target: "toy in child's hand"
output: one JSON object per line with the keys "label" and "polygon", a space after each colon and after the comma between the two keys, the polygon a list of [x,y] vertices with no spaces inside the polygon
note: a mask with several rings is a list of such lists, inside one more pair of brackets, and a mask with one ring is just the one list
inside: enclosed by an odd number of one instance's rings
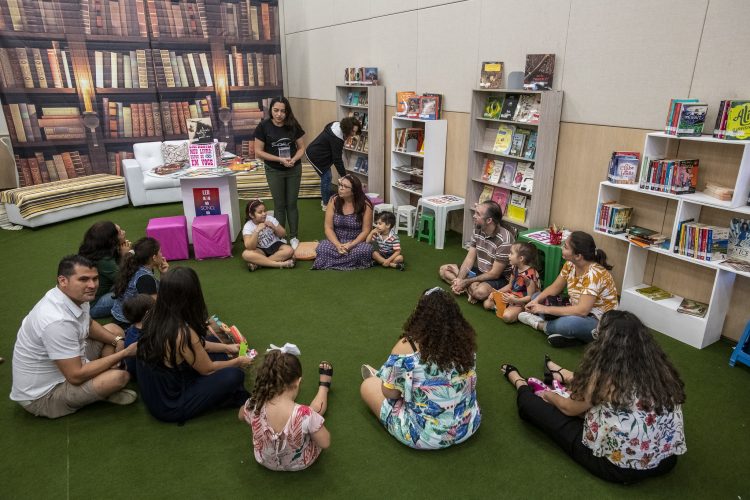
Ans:
{"label": "toy in child's hand", "polygon": [[235,343],[240,344],[244,343],[247,344],[247,340],[240,332],[237,328],[237,327],[233,325],[229,328],[229,332]]}
{"label": "toy in child's hand", "polygon": [[254,359],[257,355],[258,354],[256,350],[254,349],[250,349],[245,355],[251,359]]}
{"label": "toy in child's hand", "polygon": [[247,342],[241,342],[239,345],[239,349],[238,356],[245,356],[247,353],[247,349],[248,347]]}

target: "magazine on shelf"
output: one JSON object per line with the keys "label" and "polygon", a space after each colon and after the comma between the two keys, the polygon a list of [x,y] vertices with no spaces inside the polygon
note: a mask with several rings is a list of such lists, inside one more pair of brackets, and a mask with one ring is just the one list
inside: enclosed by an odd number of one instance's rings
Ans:
{"label": "magazine on shelf", "polygon": [[728,258],[734,260],[745,262],[750,264],[750,219],[732,218],[729,227]]}
{"label": "magazine on shelf", "polygon": [[677,312],[686,314],[698,317],[703,317],[707,314],[708,304],[697,301],[690,299],[684,298],[681,303],[677,310]]}
{"label": "magazine on shelf", "polygon": [[503,66],[503,62],[483,62],[480,77],[479,87],[483,89],[498,89],[502,87]]}
{"label": "magazine on shelf", "polygon": [[529,90],[549,90],[552,88],[555,60],[555,54],[528,54],[526,57],[526,64],[524,76],[524,81],[523,88]]}
{"label": "magazine on shelf", "polygon": [[516,161],[505,161],[503,167],[503,171],[500,179],[500,183],[505,185],[512,186],[514,178],[516,167]]}
{"label": "magazine on shelf", "polygon": [[500,182],[502,172],[503,168],[503,161],[499,160],[493,160],[493,168],[490,176],[489,181],[496,184]]}
{"label": "magazine on shelf", "polygon": [[513,134],[515,131],[515,127],[511,125],[500,124],[498,128],[497,133],[493,147],[493,152],[507,155],[511,147]]}
{"label": "magazine on shelf", "polygon": [[499,119],[501,113],[504,100],[503,95],[491,95],[487,97],[487,101],[484,108],[483,117],[489,119]]}
{"label": "magazine on shelf", "polygon": [[662,300],[673,297],[673,294],[667,291],[655,286],[649,286],[644,288],[636,289],[635,291],[648,298],[655,301]]}
{"label": "magazine on shelf", "polygon": [[412,91],[400,91],[396,93],[396,111],[395,115],[398,117],[403,117],[407,116],[409,101],[410,98],[416,96],[416,92]]}

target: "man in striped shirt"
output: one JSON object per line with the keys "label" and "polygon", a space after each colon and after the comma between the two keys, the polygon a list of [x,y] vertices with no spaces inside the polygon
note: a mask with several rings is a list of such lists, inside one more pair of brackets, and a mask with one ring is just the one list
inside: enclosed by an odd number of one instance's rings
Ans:
{"label": "man in striped shirt", "polygon": [[476,205],[473,217],[475,228],[467,254],[460,267],[454,264],[447,264],[440,267],[439,274],[442,279],[451,285],[451,290],[456,294],[468,293],[468,301],[474,303],[484,301],[494,289],[499,289],[506,285],[511,271],[508,259],[511,247],[515,240],[510,231],[501,225],[502,215],[502,208],[492,200]]}

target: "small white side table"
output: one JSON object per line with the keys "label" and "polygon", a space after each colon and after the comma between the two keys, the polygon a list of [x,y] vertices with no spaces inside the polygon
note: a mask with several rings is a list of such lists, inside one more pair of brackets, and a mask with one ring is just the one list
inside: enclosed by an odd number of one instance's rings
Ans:
{"label": "small white side table", "polygon": [[420,206],[423,212],[426,207],[435,212],[435,249],[444,249],[445,232],[448,212],[455,210],[461,210],[464,208],[465,200],[459,196],[451,195],[433,195],[435,196],[424,197],[419,199],[417,207],[417,221],[419,220]]}
{"label": "small white side table", "polygon": [[235,175],[217,176],[208,175],[197,177],[186,177],[180,178],[180,183],[184,213],[187,219],[189,241],[192,243],[192,221],[197,215],[195,190],[218,189],[220,213],[229,215],[230,229],[230,240],[235,241],[241,229],[241,216],[238,212],[238,203],[237,180]]}

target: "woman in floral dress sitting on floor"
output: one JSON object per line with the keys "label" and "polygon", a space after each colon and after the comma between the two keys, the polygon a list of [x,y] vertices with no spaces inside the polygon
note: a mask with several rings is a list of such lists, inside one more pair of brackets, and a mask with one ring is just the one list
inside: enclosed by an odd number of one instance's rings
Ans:
{"label": "woman in floral dress sitting on floor", "polygon": [[463,317],[453,297],[438,286],[424,292],[416,308],[405,324],[403,332],[384,365],[377,372],[368,365],[363,365],[362,374],[365,379],[361,386],[361,396],[389,433],[402,443],[415,449],[439,449],[463,442],[474,434],[481,422],[480,410],[476,397],[476,373],[475,368],[476,348],[475,331]]}

